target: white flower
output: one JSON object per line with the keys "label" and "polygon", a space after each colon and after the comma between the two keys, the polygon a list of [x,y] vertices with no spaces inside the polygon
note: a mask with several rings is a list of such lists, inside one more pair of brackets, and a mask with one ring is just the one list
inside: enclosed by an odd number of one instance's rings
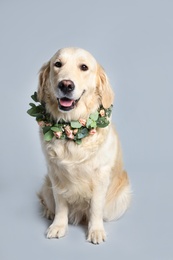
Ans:
{"label": "white flower", "polygon": [[54,132],[55,137],[59,139],[60,137],[61,139],[62,133],[62,132]]}
{"label": "white flower", "polygon": [[90,135],[94,135],[96,133],[96,129],[91,129],[89,133]]}
{"label": "white flower", "polygon": [[64,129],[66,134],[69,139],[74,139],[73,131],[71,129],[69,125],[67,125]]}
{"label": "white flower", "polygon": [[43,121],[38,121],[38,125],[41,127],[44,127],[45,126],[45,122]]}
{"label": "white flower", "polygon": [[74,129],[73,132],[74,135],[76,135],[78,131],[78,129]]}
{"label": "white flower", "polygon": [[86,119],[81,118],[80,117],[79,122],[82,126],[86,126],[86,121],[87,123]]}
{"label": "white flower", "polygon": [[66,125],[64,129],[66,134],[69,135],[71,132],[72,134],[72,131],[69,125],[67,125],[67,127]]}
{"label": "white flower", "polygon": [[103,109],[101,110],[99,111],[101,112],[99,112],[101,116],[101,117],[105,116],[105,110]]}
{"label": "white flower", "polygon": [[68,134],[67,133],[67,137],[70,139],[74,139],[74,134],[73,136],[72,132]]}

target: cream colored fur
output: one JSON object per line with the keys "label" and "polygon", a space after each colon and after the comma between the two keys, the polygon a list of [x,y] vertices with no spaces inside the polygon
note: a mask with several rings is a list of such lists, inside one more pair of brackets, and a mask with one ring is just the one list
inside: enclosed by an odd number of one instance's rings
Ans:
{"label": "cream colored fur", "polygon": [[[49,142],[44,141],[41,133],[42,146],[47,161],[48,171],[45,181],[39,194],[40,199],[44,207],[44,215],[53,220],[47,232],[47,238],[58,238],[62,237],[66,234],[68,226],[68,222],[77,224],[85,219],[88,223],[88,229],[87,240],[95,244],[98,244],[106,239],[106,234],[104,229],[103,220],[107,221],[119,218],[126,210],[129,205],[131,195],[127,173],[123,169],[121,150],[119,140],[116,132],[111,123],[107,128],[98,128],[96,134],[87,137],[82,140],[82,144],[78,145],[72,141],[53,139]],[[113,102],[113,93],[106,75],[102,68],[90,54],[82,49],[74,48],[66,48],[60,50],[52,57],[50,61],[43,66],[40,71],[38,92],[39,100],[45,102],[46,108],[57,121],[61,118],[67,121],[76,120],[81,118],[87,119],[89,115],[97,110],[101,104],[107,109]],[[61,111],[58,107],[57,98],[61,98],[60,94],[57,90],[57,85],[62,80],[72,80],[75,85],[73,96],[74,100],[80,99],[75,108],[67,112]],[[87,72],[80,69],[81,64],[86,64],[88,68]],[[58,68],[53,65],[57,61],[61,61],[62,67]]]}

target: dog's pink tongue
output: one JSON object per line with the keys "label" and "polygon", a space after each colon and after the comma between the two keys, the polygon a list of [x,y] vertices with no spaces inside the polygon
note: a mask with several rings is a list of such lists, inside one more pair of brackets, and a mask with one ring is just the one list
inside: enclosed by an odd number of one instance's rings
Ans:
{"label": "dog's pink tongue", "polygon": [[72,106],[73,100],[67,98],[64,98],[60,99],[60,105],[65,107],[69,107]]}

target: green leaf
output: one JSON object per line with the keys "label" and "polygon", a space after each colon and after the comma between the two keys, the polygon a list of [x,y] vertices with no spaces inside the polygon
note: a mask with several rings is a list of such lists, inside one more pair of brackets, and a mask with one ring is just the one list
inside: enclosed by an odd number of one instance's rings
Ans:
{"label": "green leaf", "polygon": [[57,127],[53,126],[52,128],[51,126],[51,130],[54,132],[61,132],[63,130],[59,127]]}
{"label": "green leaf", "polygon": [[76,136],[78,138],[76,139],[81,139],[87,136],[88,136],[88,132],[89,132],[87,128],[83,128],[79,130]]}
{"label": "green leaf", "polygon": [[110,117],[112,112],[113,106],[112,104],[108,109],[105,109],[106,113],[106,116]]}
{"label": "green leaf", "polygon": [[100,123],[96,125],[100,128],[104,128],[108,126],[109,125],[109,121],[108,123],[102,123],[100,125]]}
{"label": "green leaf", "polygon": [[74,141],[76,142],[75,143],[79,145],[79,144],[83,143],[82,142],[81,138],[80,140],[78,139]]}
{"label": "green leaf", "polygon": [[106,117],[102,117],[98,119],[100,120],[97,121],[97,127],[103,128],[109,125],[110,122],[108,121]]}
{"label": "green leaf", "polygon": [[97,125],[95,121],[92,121],[91,126],[90,124],[91,128],[96,128]]}
{"label": "green leaf", "polygon": [[88,129],[90,127],[93,121],[91,121],[93,120],[89,118],[87,121],[86,126]]}
{"label": "green leaf", "polygon": [[62,129],[62,127],[65,125],[63,124],[57,123],[52,126]]}
{"label": "green leaf", "polygon": [[29,115],[34,117],[37,112],[37,110],[36,106],[31,108],[26,112],[29,114]]}
{"label": "green leaf", "polygon": [[96,125],[96,121],[95,121],[90,118],[87,120],[86,127],[89,128],[96,128],[97,124]]}
{"label": "green leaf", "polygon": [[71,121],[70,125],[71,125],[72,128],[77,128],[77,129],[82,127],[82,125],[77,121]]}
{"label": "green leaf", "polygon": [[78,133],[77,135],[77,139],[81,139],[85,137],[84,136],[82,133]]}
{"label": "green leaf", "polygon": [[99,114],[97,110],[95,113],[93,113],[89,116],[91,120],[92,119],[93,121],[97,121]]}
{"label": "green leaf", "polygon": [[43,107],[40,105],[36,106],[34,106],[30,108],[27,112],[29,115],[34,117],[39,116],[37,115],[43,113]]}
{"label": "green leaf", "polygon": [[34,103],[30,103],[28,104],[32,107],[36,107],[36,105]]}
{"label": "green leaf", "polygon": [[40,114],[39,113],[36,117],[37,122],[38,121],[40,121],[44,120],[44,115]]}
{"label": "green leaf", "polygon": [[37,96],[37,92],[33,92],[35,93],[30,97],[36,102],[38,102]]}
{"label": "green leaf", "polygon": [[31,116],[32,116],[32,109],[31,107],[28,111],[27,109],[27,113]]}
{"label": "green leaf", "polygon": [[45,126],[43,129],[43,134],[46,134],[51,128],[51,126]]}
{"label": "green leaf", "polygon": [[50,130],[44,134],[44,140],[47,141],[53,140],[52,139],[54,135],[52,131]]}

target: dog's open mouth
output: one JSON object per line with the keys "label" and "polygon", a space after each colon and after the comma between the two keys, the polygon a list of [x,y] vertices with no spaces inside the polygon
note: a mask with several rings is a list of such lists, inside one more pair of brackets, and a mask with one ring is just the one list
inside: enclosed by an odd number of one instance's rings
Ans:
{"label": "dog's open mouth", "polygon": [[58,101],[59,109],[64,111],[68,111],[74,108],[75,106],[79,100],[80,99],[76,100],[75,100],[64,97],[65,98],[58,99]]}
{"label": "dog's open mouth", "polygon": [[59,109],[65,111],[69,111],[75,108],[75,107],[81,98],[84,93],[85,93],[85,90],[84,90],[81,95],[77,100],[67,98],[67,97],[60,98],[56,99],[58,100],[58,105]]}

